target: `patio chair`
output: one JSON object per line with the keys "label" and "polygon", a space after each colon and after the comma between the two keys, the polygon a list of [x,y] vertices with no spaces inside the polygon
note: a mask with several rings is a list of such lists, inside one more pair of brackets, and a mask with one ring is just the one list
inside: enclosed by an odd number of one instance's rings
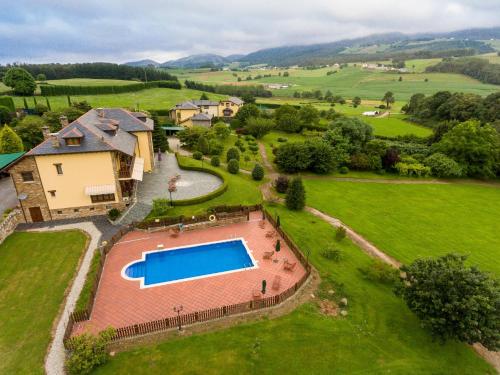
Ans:
{"label": "patio chair", "polygon": [[273,280],[272,287],[273,290],[278,290],[280,289],[281,277],[282,276],[276,275]]}
{"label": "patio chair", "polygon": [[263,220],[259,223],[259,227],[262,229],[266,228],[265,227],[265,223],[266,224],[264,220]]}
{"label": "patio chair", "polygon": [[260,299],[262,296],[261,291],[258,289],[253,289],[252,294],[253,298],[256,299]]}
{"label": "patio chair", "polygon": [[267,238],[271,238],[275,236],[275,232],[273,231],[267,231],[265,237]]}
{"label": "patio chair", "polygon": [[297,263],[298,262],[295,262],[291,263],[286,260],[284,263],[284,269],[288,271],[293,271]]}
{"label": "patio chair", "polygon": [[263,259],[271,259],[275,252],[273,251],[265,251],[263,257]]}

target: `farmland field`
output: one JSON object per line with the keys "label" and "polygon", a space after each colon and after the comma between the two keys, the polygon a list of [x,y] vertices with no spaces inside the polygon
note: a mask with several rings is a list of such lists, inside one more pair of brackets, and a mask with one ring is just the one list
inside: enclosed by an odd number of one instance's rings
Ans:
{"label": "farmland field", "polygon": [[[93,107],[119,107],[140,109],[144,110],[153,109],[159,109],[168,110],[177,103],[190,99],[199,99],[202,94],[201,91],[187,89],[177,90],[165,88],[155,88],[153,89],[148,89],[135,92],[116,94],[92,95],[79,95],[71,96],[71,101],[80,101],[85,100]],[[62,109],[68,106],[67,96],[48,96],[52,110]],[[227,96],[217,94],[207,93],[210,99],[218,100]],[[16,107],[23,107],[23,97],[14,97]],[[27,98],[29,104],[32,103],[32,98]]]}
{"label": "farmland field", "polygon": [[[277,205],[269,207],[271,214],[279,214],[282,227],[300,248],[310,250],[310,260],[322,276],[323,284],[315,295],[322,299],[348,297],[348,316],[344,318],[326,316],[318,310],[317,298],[300,306],[290,314],[274,319],[264,319],[213,332],[176,338],[161,343],[143,346],[116,354],[109,363],[96,370],[95,374],[131,374],[174,373],[179,375],[198,374],[279,374],[285,372],[290,375],[319,374],[493,374],[494,370],[466,345],[451,341],[444,344],[432,340],[429,334],[421,328],[418,319],[410,312],[401,299],[395,296],[391,287],[364,278],[360,269],[371,264],[371,258],[347,240],[334,244],[343,254],[341,261],[337,263],[323,257],[320,253],[334,242],[335,233],[331,226],[306,212],[294,212]],[[330,288],[335,290],[334,298],[327,292]]]}
{"label": "farmland field", "polygon": [[391,137],[406,135],[415,135],[421,137],[426,137],[432,134],[432,131],[428,128],[416,125],[407,121],[405,121],[403,117],[399,115],[392,115],[389,117],[378,118],[370,117],[362,117],[361,120],[369,124],[373,127],[375,136],[376,135]]}
{"label": "farmland field", "polygon": [[447,185],[427,184],[419,185],[386,184],[345,182],[325,179],[306,179],[307,204],[339,218],[384,251],[402,262],[408,262],[420,257],[436,256],[452,252],[470,254],[469,262],[485,270],[500,274],[500,224],[496,218],[500,208],[500,189],[492,187],[454,183]]}

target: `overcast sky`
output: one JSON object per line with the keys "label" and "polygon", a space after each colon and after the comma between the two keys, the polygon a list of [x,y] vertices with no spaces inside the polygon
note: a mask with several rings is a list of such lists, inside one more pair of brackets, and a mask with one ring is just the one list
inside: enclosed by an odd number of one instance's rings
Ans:
{"label": "overcast sky", "polygon": [[192,54],[205,53],[229,54],[250,52],[264,48],[283,45],[319,43],[383,32],[398,31],[408,33],[455,30],[473,27],[497,26],[500,22],[500,0],[273,0],[79,0],[1,0],[8,2],[0,14],[0,63],[15,62],[73,62],[96,61],[121,62],[149,58],[162,62]]}

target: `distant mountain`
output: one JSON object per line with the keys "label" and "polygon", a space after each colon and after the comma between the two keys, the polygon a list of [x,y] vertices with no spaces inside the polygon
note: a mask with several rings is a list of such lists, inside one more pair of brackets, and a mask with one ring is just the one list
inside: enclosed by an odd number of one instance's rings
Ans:
{"label": "distant mountain", "polygon": [[124,63],[124,65],[126,65],[136,67],[145,67],[152,66],[157,67],[161,64],[151,59],[143,59],[143,60],[128,62]]}
{"label": "distant mountain", "polygon": [[221,66],[229,62],[227,59],[222,56],[214,54],[198,54],[185,57],[175,60],[168,61],[160,65],[161,67],[172,68],[196,68],[217,66]]}
{"label": "distant mountain", "polygon": [[445,57],[447,52],[451,54],[468,54],[494,52],[494,49],[483,41],[489,39],[500,39],[500,26],[495,28],[473,29],[442,33],[423,33],[410,35],[398,33],[375,34],[360,38],[341,40],[335,42],[309,45],[287,46],[264,49],[251,53],[240,59],[240,61],[249,64],[258,64],[262,63],[281,66],[288,65],[302,65],[354,61],[377,58],[388,58],[402,56],[428,57],[439,56]]}

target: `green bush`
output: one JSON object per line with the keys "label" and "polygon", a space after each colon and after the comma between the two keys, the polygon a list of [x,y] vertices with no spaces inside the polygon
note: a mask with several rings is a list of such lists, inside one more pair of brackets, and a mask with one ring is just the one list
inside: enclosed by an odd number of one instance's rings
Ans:
{"label": "green bush", "polygon": [[283,137],[278,137],[277,140],[277,142],[283,143],[288,141],[288,139]]}
{"label": "green bush", "polygon": [[229,173],[233,174],[237,174],[239,171],[239,161],[235,159],[230,159],[227,164],[227,169]]}
{"label": "green bush", "polygon": [[96,336],[86,333],[75,337],[71,339],[71,350],[66,360],[65,365],[66,371],[71,375],[89,374],[95,367],[105,364],[109,359],[109,354],[106,349],[106,345],[110,342],[116,332],[114,328],[109,328],[99,333],[100,334]]}
{"label": "green bush", "polygon": [[386,284],[395,284],[399,279],[399,271],[390,265],[379,260],[373,260],[370,264],[364,267],[359,269],[365,279]]}
{"label": "green bush", "polygon": [[452,159],[445,155],[441,153],[436,153],[424,159],[424,164],[429,167],[430,167],[432,175],[439,177],[460,177],[462,174],[462,169],[458,163]]}
{"label": "green bush", "polygon": [[305,205],[305,190],[302,181],[301,177],[295,177],[290,183],[287,190],[286,199],[285,198],[287,208],[294,210],[302,210]]}
{"label": "green bush", "polygon": [[335,236],[336,240],[340,242],[341,241],[346,237],[346,231],[345,227],[341,226],[337,227]]}
{"label": "green bush", "polygon": [[108,216],[110,220],[115,221],[121,214],[120,210],[119,210],[116,208],[112,208],[112,209],[108,211]]}
{"label": "green bush", "polygon": [[343,166],[339,168],[339,173],[343,174],[347,174],[349,172],[349,168],[345,166]]}
{"label": "green bush", "polygon": [[325,258],[336,262],[340,261],[342,258],[342,253],[340,249],[334,248],[329,248],[322,251],[321,255]]}
{"label": "green bush", "polygon": [[211,160],[210,162],[212,166],[216,167],[220,166],[220,158],[217,156],[212,156]]}
{"label": "green bush", "polygon": [[84,285],[75,306],[75,312],[86,311],[89,306],[92,295],[91,294],[95,287],[96,281],[97,283],[96,276],[100,267],[101,257],[101,253],[97,248],[94,252],[90,267],[86,277]]}
{"label": "green bush", "polygon": [[192,157],[196,160],[200,160],[204,157],[203,156],[202,152],[198,151],[194,151],[196,152],[193,152]]}
{"label": "green bush", "polygon": [[162,216],[166,216],[171,208],[170,200],[168,199],[161,198],[157,199],[153,199],[152,209],[150,215],[155,217]]}
{"label": "green bush", "polygon": [[11,113],[14,112],[15,112],[15,105],[12,97],[8,96],[0,96],[0,106],[3,106],[8,108]]}
{"label": "green bush", "polygon": [[240,153],[237,148],[233,147],[232,147],[230,148],[229,148],[226,154],[226,161],[228,161],[228,162],[233,159],[237,160],[238,162],[240,159]]}
{"label": "green bush", "polygon": [[252,171],[252,178],[257,181],[259,181],[263,179],[264,175],[264,169],[260,164],[256,163]]}
{"label": "green bush", "polygon": [[274,186],[275,188],[278,193],[286,193],[287,190],[289,185],[289,180],[287,176],[285,175],[281,175],[277,177],[274,183]]}

